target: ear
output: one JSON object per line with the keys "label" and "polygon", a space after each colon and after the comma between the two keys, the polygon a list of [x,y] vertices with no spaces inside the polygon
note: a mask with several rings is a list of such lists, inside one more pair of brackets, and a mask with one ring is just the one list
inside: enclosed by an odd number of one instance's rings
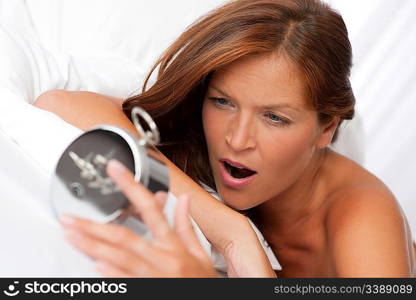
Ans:
{"label": "ear", "polygon": [[327,146],[331,144],[334,135],[336,130],[338,127],[340,121],[340,117],[333,117],[333,118],[330,122],[323,125],[321,125],[321,132],[319,138],[317,142],[317,147],[321,148],[325,148]]}

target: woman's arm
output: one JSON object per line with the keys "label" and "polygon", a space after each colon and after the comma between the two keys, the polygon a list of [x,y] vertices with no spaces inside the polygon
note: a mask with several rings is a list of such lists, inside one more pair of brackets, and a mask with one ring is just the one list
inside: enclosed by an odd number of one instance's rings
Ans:
{"label": "woman's arm", "polygon": [[393,196],[382,188],[362,188],[339,195],[330,211],[327,226],[328,230],[329,246],[337,277],[414,277],[414,256],[412,246],[412,242],[409,238],[406,219]]}
{"label": "woman's arm", "polygon": [[[161,154],[161,158],[168,166],[171,179],[171,190],[175,195],[186,194],[190,197],[190,213],[207,238],[218,251],[224,255],[237,274],[241,276],[274,276],[274,273],[260,244],[246,217],[227,207],[213,197],[178,168],[174,164]],[[101,124],[108,124],[118,126],[138,135],[134,126],[121,110],[122,100],[88,92],[74,92],[55,90],[41,95],[36,101],[34,105],[40,108],[53,112],[64,120],[83,130],[87,130],[93,126]],[[247,265],[251,266],[245,269]]]}

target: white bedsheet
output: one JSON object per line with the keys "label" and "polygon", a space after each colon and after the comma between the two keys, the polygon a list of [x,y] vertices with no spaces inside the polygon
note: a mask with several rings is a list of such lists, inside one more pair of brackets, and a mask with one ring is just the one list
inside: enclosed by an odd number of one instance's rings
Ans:
{"label": "white bedsheet", "polygon": [[66,242],[61,228],[52,215],[48,201],[49,175],[32,162],[34,161],[20,150],[18,146],[0,131],[0,143],[1,147],[0,164],[1,168],[0,177],[1,188],[0,233],[2,241],[0,249],[0,276],[13,277],[78,277],[97,276],[92,263],[87,257],[77,251]]}

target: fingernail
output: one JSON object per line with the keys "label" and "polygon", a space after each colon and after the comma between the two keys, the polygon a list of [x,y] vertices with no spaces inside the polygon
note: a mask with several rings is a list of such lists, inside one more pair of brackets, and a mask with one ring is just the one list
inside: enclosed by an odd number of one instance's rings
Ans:
{"label": "fingernail", "polygon": [[113,159],[108,162],[108,164],[107,168],[112,171],[110,172],[122,173],[127,171],[127,169],[122,163],[115,159]]}
{"label": "fingernail", "polygon": [[61,215],[59,219],[61,223],[61,224],[69,226],[74,224],[76,221],[77,220],[73,217],[69,215],[65,214],[63,215]]}

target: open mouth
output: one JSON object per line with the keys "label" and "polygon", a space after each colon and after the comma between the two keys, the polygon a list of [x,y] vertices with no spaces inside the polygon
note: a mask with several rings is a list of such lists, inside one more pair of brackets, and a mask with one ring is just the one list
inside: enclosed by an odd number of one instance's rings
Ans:
{"label": "open mouth", "polygon": [[242,167],[233,165],[227,161],[225,161],[223,160],[222,162],[227,172],[234,178],[238,179],[242,179],[247,178],[256,174],[257,172],[254,171],[247,168]]}

